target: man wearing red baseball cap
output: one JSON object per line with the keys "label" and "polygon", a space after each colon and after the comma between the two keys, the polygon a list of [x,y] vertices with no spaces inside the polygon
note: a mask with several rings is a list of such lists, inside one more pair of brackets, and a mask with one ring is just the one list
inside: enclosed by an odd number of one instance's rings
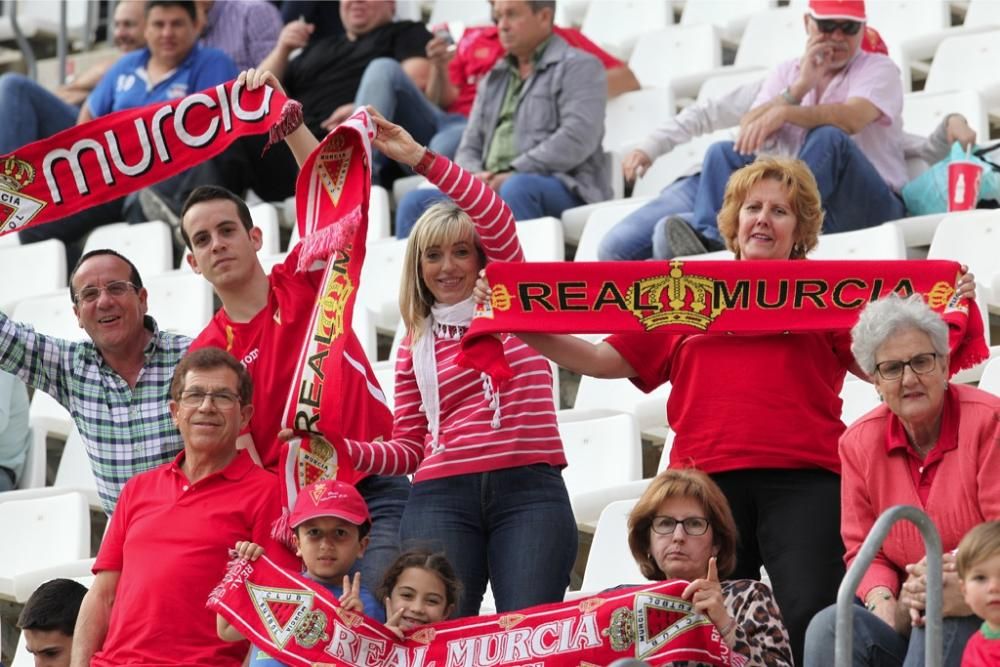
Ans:
{"label": "man wearing red baseball cap", "polygon": [[865,4],[859,0],[811,0],[804,22],[808,40],[802,57],[781,64],[770,72],[750,111],[742,117],[737,141],[716,143],[706,154],[690,227],[679,219],[668,222],[668,233],[674,254],[685,255],[723,248],[715,221],[730,173],[753,161],[758,153],[797,156],[809,165],[817,180],[826,214],[823,229],[828,234],[873,226],[906,215],[899,193],[907,178],[904,158],[901,117],[903,94],[899,69],[887,56],[860,48],[867,38]]}

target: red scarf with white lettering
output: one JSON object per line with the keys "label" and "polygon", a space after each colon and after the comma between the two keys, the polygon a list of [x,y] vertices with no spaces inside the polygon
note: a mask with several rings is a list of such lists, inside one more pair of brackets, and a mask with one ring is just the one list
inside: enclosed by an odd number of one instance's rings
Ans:
{"label": "red scarf with white lettering", "polygon": [[0,235],[57,220],[71,214],[120,197],[173,176],[220,153],[241,136],[270,132],[269,145],[281,140],[302,122],[301,105],[268,87],[250,91],[231,81],[168,103],[151,105],[112,113],[30,144],[0,158]]}
{"label": "red scarf with white lettering", "polygon": [[603,333],[656,332],[684,334],[754,334],[849,330],[856,322],[860,311],[868,302],[896,291],[903,295],[918,293],[949,324],[952,373],[979,363],[988,356],[982,318],[975,303],[957,297],[954,285],[960,270],[956,261],[686,261],[663,262],[527,263],[494,262],[485,269],[492,288],[491,303],[477,308],[471,328],[463,338],[458,364],[489,373],[498,383],[512,376],[496,333]]}
{"label": "red scarf with white lettering", "polygon": [[381,624],[359,613],[341,609],[337,600],[321,585],[281,569],[264,555],[255,561],[234,560],[223,580],[210,595],[207,607],[225,618],[254,645],[288,666],[307,667],[317,664],[357,667],[380,665],[387,667],[512,667],[540,663],[570,665],[606,665],[620,658],[635,658],[656,666],[685,661],[737,667],[747,664],[745,657],[730,650],[711,621],[693,612],[691,604],[680,597],[688,582],[673,580],[640,587],[611,590],[581,600],[537,606],[516,612],[466,618],[423,626],[401,641]]}
{"label": "red scarf with white lettering", "polygon": [[390,437],[393,417],[368,361],[355,345],[354,355],[346,345],[351,329],[352,316],[364,258],[371,179],[371,141],[375,135],[375,126],[365,110],[360,110],[332,131],[309,156],[301,169],[296,186],[297,221],[302,239],[298,270],[307,270],[315,261],[325,262],[325,269],[312,318],[297,353],[293,377],[285,408],[284,425],[297,433],[283,449],[281,464],[283,515],[275,525],[274,538],[287,541],[291,538],[286,520],[301,487],[318,480],[335,478],[354,484],[363,477],[353,469],[348,456],[342,454],[343,436],[369,441]]}

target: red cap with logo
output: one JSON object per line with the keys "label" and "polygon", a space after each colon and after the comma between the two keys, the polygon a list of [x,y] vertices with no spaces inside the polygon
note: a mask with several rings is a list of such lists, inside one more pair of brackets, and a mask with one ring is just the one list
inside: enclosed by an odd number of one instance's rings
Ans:
{"label": "red cap with logo", "polygon": [[812,17],[818,19],[836,19],[856,21],[866,21],[865,4],[863,0],[809,0],[809,12]]}
{"label": "red cap with logo", "polygon": [[290,519],[290,527],[294,529],[306,521],[319,517],[337,517],[359,526],[371,521],[367,505],[354,486],[338,480],[322,480],[303,487],[299,492]]}

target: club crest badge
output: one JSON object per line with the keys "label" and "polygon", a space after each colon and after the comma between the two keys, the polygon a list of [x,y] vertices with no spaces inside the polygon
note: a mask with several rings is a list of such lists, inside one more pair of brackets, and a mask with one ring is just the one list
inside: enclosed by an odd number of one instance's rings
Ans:
{"label": "club crest badge", "polygon": [[[282,651],[294,635],[299,644],[308,648],[299,637],[301,633],[308,641],[315,635],[318,624],[320,636],[325,629],[326,617],[320,612],[311,613],[314,598],[314,594],[308,591],[263,587],[247,582],[247,588],[256,609],[273,642]],[[321,624],[315,613],[323,617]],[[318,635],[312,644],[320,639]]]}
{"label": "club crest badge", "polygon": [[334,136],[317,158],[317,167],[316,172],[323,187],[329,196],[334,206],[337,206],[344,189],[353,150],[352,146],[345,146],[343,136]]}
{"label": "club crest badge", "polygon": [[636,657],[641,660],[653,654],[665,644],[680,635],[696,627],[712,624],[709,619],[694,612],[692,604],[678,597],[644,593],[635,595],[634,605]]}
{"label": "club crest badge", "polygon": [[10,155],[0,163],[0,232],[11,232],[25,227],[44,207],[47,203],[21,193],[22,189],[34,182],[36,174],[34,167],[29,163]]}
{"label": "club crest badge", "polygon": [[[308,447],[303,443],[298,452],[297,463],[298,483],[300,488],[318,481],[335,478],[338,468],[336,450],[324,439],[317,436],[308,436]],[[326,491],[324,487],[320,494]]]}

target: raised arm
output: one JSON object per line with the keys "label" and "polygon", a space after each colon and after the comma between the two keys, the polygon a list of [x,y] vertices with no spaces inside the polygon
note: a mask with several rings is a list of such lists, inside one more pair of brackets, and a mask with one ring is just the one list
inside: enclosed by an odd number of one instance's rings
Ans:
{"label": "raised arm", "polygon": [[482,181],[447,158],[429,152],[401,127],[385,119],[373,108],[369,106],[369,111],[378,126],[378,133],[373,146],[389,158],[415,169],[447,195],[471,217],[476,227],[485,253],[490,261],[523,261],[524,255],[517,237],[513,214],[500,197]]}
{"label": "raised arm", "polygon": [[[319,145],[319,141],[306,126],[303,122],[299,127],[285,138],[285,142],[289,147],[300,168],[312,151]],[[240,73],[236,81],[242,85],[245,85],[247,90],[253,90],[267,84],[284,95],[286,94],[278,78],[269,70],[251,68]]]}
{"label": "raised arm", "polygon": [[65,407],[69,406],[69,390],[65,380],[71,375],[74,343],[40,334],[27,325],[17,323],[9,319],[6,314],[0,312],[0,369],[16,376],[28,385],[51,395]]}

